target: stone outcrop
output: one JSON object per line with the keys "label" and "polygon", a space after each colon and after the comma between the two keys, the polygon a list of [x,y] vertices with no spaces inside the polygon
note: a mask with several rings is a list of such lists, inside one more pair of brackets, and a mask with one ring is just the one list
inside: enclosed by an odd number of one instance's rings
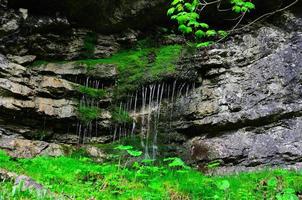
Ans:
{"label": "stone outcrop", "polygon": [[67,16],[68,20],[72,23],[78,26],[86,27],[103,32],[113,32],[126,30],[128,28],[145,28],[156,23],[163,19],[166,19],[166,9],[169,4],[169,1],[159,0],[148,1],[144,0],[138,0],[134,1],[130,0],[119,0],[114,2],[107,0],[99,0],[95,1],[91,0],[80,0],[76,2],[72,0],[39,1],[35,0],[31,0],[25,3],[24,1],[18,0],[9,0],[8,2],[10,7],[17,8],[27,8],[30,12],[48,15],[53,15],[57,13]]}
{"label": "stone outcrop", "polygon": [[189,97],[180,99],[176,104],[176,116],[173,126],[179,131],[191,138],[187,144],[189,150],[195,161],[202,165],[214,161],[219,161],[222,166],[236,167],[231,170],[238,170],[242,167],[249,167],[271,165],[288,165],[297,163],[302,161],[302,128],[301,124],[302,108],[302,67],[301,63],[302,57],[302,25],[301,20],[288,13],[282,16],[275,25],[267,24],[258,27],[254,27],[248,32],[239,34],[232,37],[227,41],[211,48],[200,51],[193,57],[182,63],[192,66],[198,70],[203,79],[201,86]]}
{"label": "stone outcrop", "polygon": [[[0,149],[5,151],[9,156],[15,159],[24,158],[33,158],[39,156],[57,157],[62,156],[68,156],[75,152],[80,150],[92,159],[97,162],[101,163],[105,161],[108,157],[106,153],[100,148],[95,146],[89,145],[84,145],[76,147],[74,145],[70,145],[71,141],[66,141],[65,144],[57,141],[55,142],[48,142],[42,141],[43,137],[42,133],[39,134],[40,140],[36,140],[32,139],[30,140],[23,137],[21,133],[26,133],[26,131],[30,131],[30,129],[26,130],[27,129],[19,129],[16,127],[3,126],[1,123],[0,130]],[[1,175],[1,168],[0,171],[0,181],[4,179]],[[77,144],[79,139],[75,137],[76,139],[75,144]],[[91,140],[92,143],[96,143],[96,141]],[[98,143],[105,142],[103,141],[98,141]],[[43,133],[44,134],[48,133]]]}
{"label": "stone outcrop", "polygon": [[[98,65],[98,69],[94,70],[88,70],[86,65],[74,62],[60,64],[56,63],[41,65],[37,67],[24,67],[18,64],[13,63],[6,59],[4,56],[0,55],[0,109],[1,119],[4,119],[7,123],[18,124],[22,126],[32,127],[33,130],[44,129],[47,127],[48,132],[60,132],[67,133],[70,131],[75,133],[76,126],[78,115],[79,98],[82,95],[79,90],[80,84],[85,85],[89,78],[95,81],[104,82],[110,84],[114,84],[117,74],[116,69],[114,65]],[[100,117],[101,120],[98,125],[106,128],[110,127],[110,121],[111,115],[105,109]],[[103,102],[110,102],[110,94],[102,98],[100,104]],[[41,124],[41,118],[44,121]],[[28,137],[33,134],[27,134]]]}
{"label": "stone outcrop", "polygon": [[[65,16],[57,15],[36,15],[24,7],[12,8],[7,6],[6,2],[2,2],[0,9],[0,52],[10,57],[19,64],[23,64],[28,62],[24,62],[24,56],[34,56],[39,59],[56,60],[71,60],[85,57],[85,46],[90,38],[89,34],[93,32],[86,29],[79,29],[73,28],[68,20]],[[118,51],[120,47],[120,45],[117,41],[123,38],[125,43],[132,39],[127,38],[123,35],[106,35],[96,34],[93,38],[94,42],[87,45],[92,45],[93,48],[90,56],[101,57],[107,57]],[[20,63],[20,56],[22,58]]]}
{"label": "stone outcrop", "polygon": [[4,149],[8,154],[10,156],[16,158],[32,158],[38,156],[54,156],[52,157],[67,155],[71,153],[72,151],[72,147],[68,145],[64,145],[60,144],[50,143],[42,141],[27,140],[24,137],[13,132],[2,128],[0,128],[0,149]]}

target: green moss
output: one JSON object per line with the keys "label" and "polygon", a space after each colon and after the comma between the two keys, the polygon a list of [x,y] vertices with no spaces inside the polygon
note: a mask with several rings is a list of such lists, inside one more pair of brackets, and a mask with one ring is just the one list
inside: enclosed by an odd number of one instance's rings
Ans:
{"label": "green moss", "polygon": [[112,115],[112,121],[116,123],[122,124],[123,123],[130,123],[132,122],[132,118],[130,116],[128,112],[122,109],[116,107],[114,108],[113,108],[111,113]]}
{"label": "green moss", "polygon": [[[128,50],[123,50],[108,58],[98,59],[85,59],[76,61],[82,66],[86,66],[89,71],[95,68],[96,64],[115,64],[119,73],[117,84],[113,92],[116,100],[118,100],[128,94],[135,91],[140,86],[151,82],[160,81],[166,76],[175,73],[175,66],[181,55],[183,48],[181,45],[174,45],[158,46],[149,40],[144,40],[139,42],[136,48]],[[86,37],[83,50],[88,55],[83,55],[84,58],[91,58],[94,51],[94,47],[96,40],[96,35],[93,33],[88,33]],[[92,91],[91,89],[83,87],[79,89],[84,93],[90,94],[94,97],[102,96],[102,91]],[[48,61],[37,61],[32,64],[32,66],[37,66],[49,63]],[[55,61],[55,63],[63,63],[67,61],[60,61],[62,62]]]}
{"label": "green moss", "polygon": [[99,59],[95,59],[81,60],[77,62],[87,65],[89,69],[93,69],[95,65],[100,63],[111,64],[117,64],[119,74],[117,86],[114,92],[117,99],[129,92],[133,92],[141,85],[150,82],[154,81],[158,81],[164,76],[175,72],[175,65],[179,58],[181,53],[182,47],[181,45],[168,45],[168,46],[139,48],[128,50],[123,50],[109,58]]}
{"label": "green moss", "polygon": [[107,96],[108,92],[106,90],[102,89],[96,89],[84,86],[80,85],[82,86],[77,87],[76,89],[81,93],[89,96],[90,97],[97,99],[101,99]]}
{"label": "green moss", "polygon": [[101,110],[97,107],[92,107],[80,106],[78,110],[78,112],[80,120],[87,123],[92,121],[96,119],[100,116],[101,112]]}
{"label": "green moss", "polygon": [[156,59],[152,68],[151,69],[151,73],[152,77],[158,77],[162,74],[160,73],[170,73],[174,72],[175,68],[175,65],[178,60],[179,59],[182,47],[178,45],[173,45],[169,46],[165,46],[159,49],[158,50]]}

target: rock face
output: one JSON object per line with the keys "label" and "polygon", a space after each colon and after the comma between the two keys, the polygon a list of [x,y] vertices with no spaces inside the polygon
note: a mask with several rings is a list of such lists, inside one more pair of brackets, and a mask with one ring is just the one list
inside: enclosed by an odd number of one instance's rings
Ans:
{"label": "rock face", "polygon": [[[56,60],[69,60],[81,58],[86,58],[86,51],[90,51],[89,56],[92,57],[107,57],[119,50],[120,45],[117,41],[125,37],[123,34],[115,35],[108,35],[96,34],[91,36],[92,31],[85,29],[79,29],[73,28],[66,16],[58,15],[54,13],[52,15],[42,14],[38,14],[33,13],[24,6],[13,8],[9,7],[6,1],[2,0],[0,10],[0,53],[7,55],[11,55],[12,60],[17,62],[20,64],[25,64],[24,56],[27,56],[27,61],[29,55],[34,56],[39,59]],[[89,45],[93,48],[88,50],[86,48]],[[21,61],[24,63],[20,63],[20,55],[22,57]],[[129,39],[126,39],[125,43],[127,43]],[[40,5],[35,2],[34,5]]]}
{"label": "rock face", "polygon": [[153,25],[164,18],[165,20],[166,9],[169,4],[169,1],[159,0],[148,1],[144,0],[119,0],[114,2],[107,0],[96,0],[98,1],[90,0],[80,0],[76,2],[72,0],[65,0],[45,1],[31,0],[25,3],[24,1],[18,0],[9,0],[8,2],[11,7],[18,8],[27,8],[31,12],[50,15],[56,13],[60,13],[66,15],[71,22],[75,23],[79,26],[83,26],[103,32],[111,32],[122,31],[128,28],[144,28]]}
{"label": "rock face", "polygon": [[[92,70],[87,70],[87,66],[80,63],[73,62],[60,64],[56,63],[27,68],[9,61],[5,57],[0,54],[0,92],[1,96],[0,101],[0,119],[4,119],[5,123],[9,123],[32,128],[32,133],[27,132],[22,134],[29,136],[35,135],[35,130],[38,134],[43,129],[47,128],[47,136],[51,132],[55,133],[62,132],[67,133],[70,131],[75,133],[76,126],[78,115],[78,100],[81,95],[79,90],[80,84],[86,84],[88,77],[93,80],[113,84],[116,78],[117,73],[114,65],[99,65],[98,71]],[[99,119],[102,119],[99,124],[101,129],[103,125],[110,126],[110,113],[104,111]],[[107,96],[102,99],[102,102],[110,102],[110,97]]]}
{"label": "rock face", "polygon": [[192,65],[200,71],[203,81],[200,87],[188,98],[182,98],[176,104],[176,111],[178,120],[174,120],[174,127],[191,138],[186,144],[194,160],[201,165],[214,161],[219,161],[222,166],[228,166],[233,170],[238,170],[242,167],[249,167],[269,165],[291,165],[302,161],[302,66],[301,62],[302,58],[302,20],[290,14],[284,14],[275,26],[271,24],[266,24],[246,33],[234,36],[223,44],[200,52],[193,58],[184,61],[183,65]]}

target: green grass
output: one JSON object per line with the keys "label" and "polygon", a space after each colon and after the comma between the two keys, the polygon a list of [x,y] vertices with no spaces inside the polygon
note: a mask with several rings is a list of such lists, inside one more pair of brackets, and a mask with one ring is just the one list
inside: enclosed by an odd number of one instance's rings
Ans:
{"label": "green grass", "polygon": [[82,86],[80,86],[76,88],[80,93],[88,95],[90,97],[97,99],[101,99],[106,97],[108,93],[106,90],[102,89],[96,89],[84,86],[80,85]]}
{"label": "green grass", "polygon": [[86,122],[87,123],[92,121],[96,119],[100,116],[101,112],[101,110],[97,107],[93,107],[79,106],[78,111],[79,118],[82,122]]}
{"label": "green grass", "polygon": [[[181,169],[169,166],[168,164],[157,166],[147,165],[137,162],[127,167],[121,166],[111,163],[97,164],[85,157],[59,157],[55,158],[45,157],[39,157],[32,159],[23,159],[13,160],[0,151],[0,168],[4,168],[22,174],[26,174],[45,186],[53,192],[66,195],[72,199],[120,199],[124,200],[129,199],[159,200],[166,199],[194,199],[198,200],[205,199],[228,199],[237,200],[246,199],[250,200],[271,199],[285,200],[290,199],[297,200],[296,194],[302,191],[302,176],[301,172],[282,170],[265,171],[226,176],[206,176],[192,169]],[[0,184],[1,195],[11,196],[11,184],[6,182]],[[124,163],[128,159],[123,156]]]}

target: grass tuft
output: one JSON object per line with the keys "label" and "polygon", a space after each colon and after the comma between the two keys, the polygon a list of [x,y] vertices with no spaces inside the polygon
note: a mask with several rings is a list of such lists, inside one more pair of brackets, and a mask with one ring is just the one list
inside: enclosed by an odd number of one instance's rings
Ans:
{"label": "grass tuft", "polygon": [[77,87],[76,89],[81,93],[93,98],[97,99],[101,99],[106,97],[108,93],[106,90],[102,89],[96,89],[84,86],[80,85],[82,86]]}
{"label": "grass tuft", "polygon": [[101,110],[97,107],[92,107],[80,106],[78,110],[80,120],[83,122],[89,123],[90,122],[96,119],[100,116],[101,112]]}

